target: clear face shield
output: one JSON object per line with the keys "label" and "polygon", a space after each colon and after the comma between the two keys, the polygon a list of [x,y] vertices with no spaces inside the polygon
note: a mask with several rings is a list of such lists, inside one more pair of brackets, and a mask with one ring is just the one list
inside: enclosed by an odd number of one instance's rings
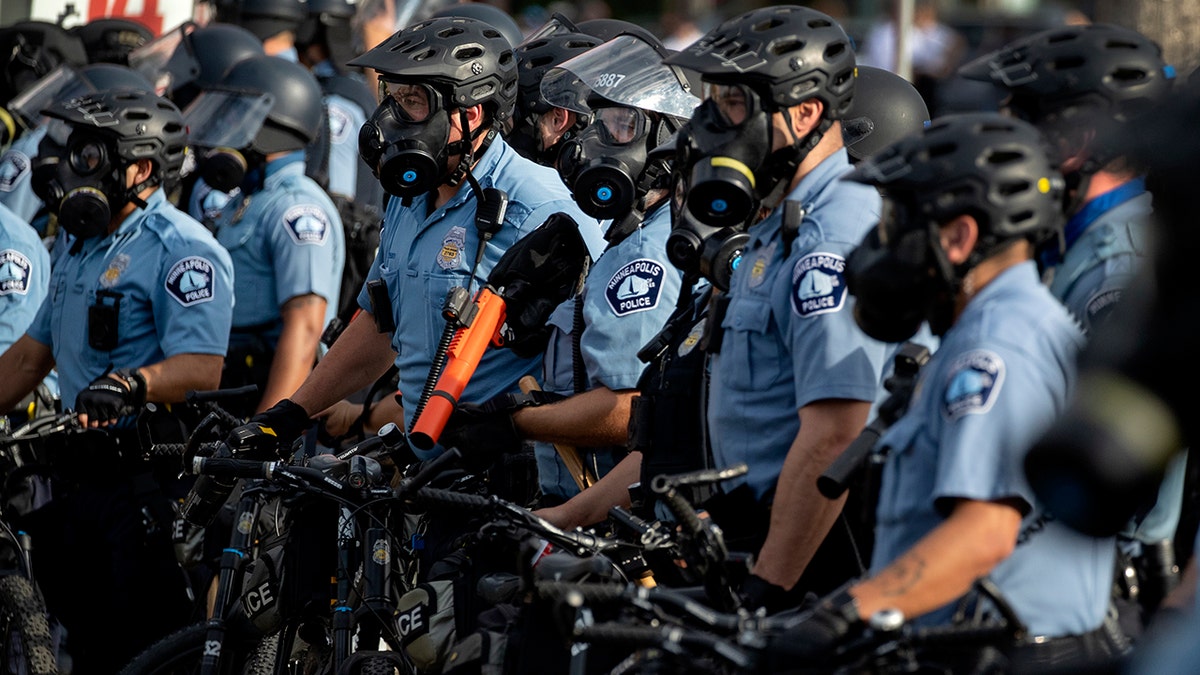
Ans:
{"label": "clear face shield", "polygon": [[29,129],[44,124],[45,119],[41,111],[53,105],[57,101],[73,98],[96,91],[79,73],[75,67],[68,64],[61,64],[9,102],[7,109]]}
{"label": "clear face shield", "polygon": [[184,113],[184,119],[189,131],[190,144],[199,147],[244,149],[252,144],[271,110],[273,102],[270,95],[234,91],[210,90],[202,93],[191,103]]}
{"label": "clear face shield", "polygon": [[586,115],[593,111],[588,99],[594,96],[614,105],[654,112],[687,119],[700,101],[686,89],[684,82],[674,69],[662,64],[663,56],[646,42],[632,35],[622,35],[563,63],[550,71],[542,81],[541,89],[543,97],[552,105]]}
{"label": "clear face shield", "polygon": [[551,37],[562,34],[571,34],[580,32],[574,23],[561,14],[556,12],[552,16],[550,20],[528,36],[522,41],[521,45],[530,44]]}
{"label": "clear face shield", "polygon": [[183,38],[198,27],[195,23],[185,22],[174,29],[132,51],[129,55],[129,67],[143,76],[155,86],[155,93],[162,96],[182,85],[192,81],[199,75],[200,67],[189,46],[180,49],[180,45],[188,45]]}

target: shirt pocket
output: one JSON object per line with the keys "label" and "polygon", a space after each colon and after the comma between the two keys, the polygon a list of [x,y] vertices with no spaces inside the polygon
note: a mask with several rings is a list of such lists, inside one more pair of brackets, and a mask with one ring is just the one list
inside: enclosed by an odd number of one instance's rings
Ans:
{"label": "shirt pocket", "polygon": [[898,524],[906,522],[917,514],[933,512],[932,495],[936,483],[938,454],[936,445],[923,426],[912,419],[906,424],[902,420],[880,440],[886,442],[887,456],[881,483],[877,515],[880,524]]}
{"label": "shirt pocket", "polygon": [[727,363],[724,381],[736,389],[748,391],[764,389],[780,382],[791,369],[790,359],[782,347],[778,330],[773,330],[773,325],[770,304],[764,299],[743,296],[732,301],[722,322],[724,334],[720,360]]}

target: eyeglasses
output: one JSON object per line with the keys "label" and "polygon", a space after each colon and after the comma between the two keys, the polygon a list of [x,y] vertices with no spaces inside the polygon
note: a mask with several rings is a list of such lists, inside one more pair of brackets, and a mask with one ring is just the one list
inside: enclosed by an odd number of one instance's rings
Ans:
{"label": "eyeglasses", "polygon": [[421,123],[427,121],[433,113],[440,109],[440,98],[435,90],[427,85],[420,84],[391,82],[384,80],[379,80],[380,101],[390,97],[398,103],[400,111],[406,121],[414,123]]}

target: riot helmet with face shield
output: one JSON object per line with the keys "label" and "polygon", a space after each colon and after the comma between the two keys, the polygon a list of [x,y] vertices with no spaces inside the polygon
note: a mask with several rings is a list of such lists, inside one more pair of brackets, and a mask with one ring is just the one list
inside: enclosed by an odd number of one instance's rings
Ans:
{"label": "riot helmet with face shield", "polygon": [[186,108],[201,90],[218,84],[236,64],[248,58],[264,54],[261,41],[246,29],[232,24],[215,23],[201,27],[187,21],[180,26],[135,50],[129,54],[129,65],[153,83],[155,92],[172,100],[182,109]]}
{"label": "riot helmet with face shield", "polygon": [[[406,200],[433,190],[443,184],[455,185],[467,175],[474,156],[474,142],[483,135],[485,145],[495,138],[498,124],[511,117],[517,89],[516,62],[511,46],[499,30],[479,20],[463,17],[446,17],[420,22],[402,30],[348,64],[376,69],[380,78],[380,104],[360,131],[359,153],[387,191]],[[474,130],[470,130],[467,109],[480,104],[485,118]],[[451,116],[456,116],[463,133],[461,141],[450,142]],[[452,157],[460,157],[456,167],[450,167]]]}
{"label": "riot helmet with face shield", "polygon": [[[834,121],[843,118],[854,92],[855,57],[847,34],[831,17],[802,6],[775,6],[752,11],[725,22],[665,62],[700,73],[709,88],[704,102],[692,116],[688,135],[680,140],[681,163],[693,167],[687,204],[694,217],[719,227],[748,221],[761,207],[774,208],[783,200],[787,186],[803,159],[815,148]],[[818,125],[803,137],[792,136],[784,147],[774,151],[772,115],[809,100],[819,100],[823,107]]]}
{"label": "riot helmet with face shield", "polygon": [[545,141],[540,123],[541,117],[555,108],[542,96],[541,85],[543,79],[550,69],[601,44],[603,40],[580,32],[566,17],[556,14],[548,22],[532,34],[515,49],[518,65],[518,91],[512,126],[505,136],[506,142],[523,156],[546,166],[553,166],[563,140],[572,136],[588,123],[586,118],[577,117],[573,125],[565,131],[562,137],[549,144]]}
{"label": "riot helmet with face shield", "polygon": [[665,187],[670,165],[663,159],[650,160],[649,154],[675,133],[700,101],[688,91],[688,83],[677,69],[661,64],[665,49],[634,35],[621,35],[557,66],[542,81],[542,96],[549,104],[591,119],[586,128],[564,143],[555,166],[583,211],[597,218],[617,218],[633,210],[652,187]]}
{"label": "riot helmet with face shield", "polygon": [[199,167],[201,177],[214,189],[228,191],[240,186],[253,169],[263,167],[269,154],[302,150],[312,139],[323,118],[321,91],[313,75],[301,65],[277,57],[255,56],[244,60],[235,65],[218,85],[210,87],[194,100],[184,113],[192,136],[192,145],[200,150]]}
{"label": "riot helmet with face shield", "polygon": [[[105,234],[114,218],[131,202],[140,207],[146,206],[139,196],[145,189],[161,185],[170,186],[178,180],[187,144],[187,134],[181,114],[172,103],[149,92],[131,91],[106,91],[92,93],[57,103],[42,112],[51,119],[43,144],[51,143],[65,150],[42,170],[34,174],[33,185],[35,191],[65,230],[79,240]],[[128,185],[127,169],[140,160],[149,160],[152,166],[149,176],[137,184]]]}
{"label": "riot helmet with face shield", "polygon": [[[922,133],[910,136],[869,157],[843,179],[879,187],[885,198],[880,223],[846,261],[847,289],[857,297],[854,316],[865,333],[884,342],[900,342],[912,336],[926,319],[935,335],[943,335],[953,321],[955,299],[966,275],[980,262],[1004,250],[1015,241],[1026,240],[1035,245],[1056,234],[1063,223],[1059,203],[1065,186],[1047,143],[1035,127],[1023,121],[993,113],[951,115],[934,120]],[[940,242],[940,227],[965,214],[973,217],[979,228],[978,241],[963,264],[951,264]]]}

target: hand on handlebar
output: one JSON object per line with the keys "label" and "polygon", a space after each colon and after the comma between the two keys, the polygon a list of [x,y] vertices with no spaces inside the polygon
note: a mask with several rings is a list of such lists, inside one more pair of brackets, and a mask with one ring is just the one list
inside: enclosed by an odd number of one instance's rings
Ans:
{"label": "hand on handlebar", "polygon": [[97,428],[115,424],[118,419],[144,403],[145,399],[144,380],[132,375],[123,378],[117,374],[106,374],[94,380],[83,390],[78,393],[75,403],[75,407],[80,425],[84,428]]}
{"label": "hand on handlebar", "polygon": [[273,407],[252,417],[248,423],[233,430],[227,437],[225,442],[235,453],[258,459],[270,456],[287,457],[294,441],[301,436],[311,423],[308,413],[299,405],[288,399],[283,399]]}
{"label": "hand on handlebar", "polygon": [[848,593],[847,586],[818,601],[815,607],[800,615],[783,630],[769,639],[771,647],[768,651],[783,664],[804,661],[810,663],[820,663],[832,657],[837,649],[862,633],[867,626],[859,615],[855,599]]}

